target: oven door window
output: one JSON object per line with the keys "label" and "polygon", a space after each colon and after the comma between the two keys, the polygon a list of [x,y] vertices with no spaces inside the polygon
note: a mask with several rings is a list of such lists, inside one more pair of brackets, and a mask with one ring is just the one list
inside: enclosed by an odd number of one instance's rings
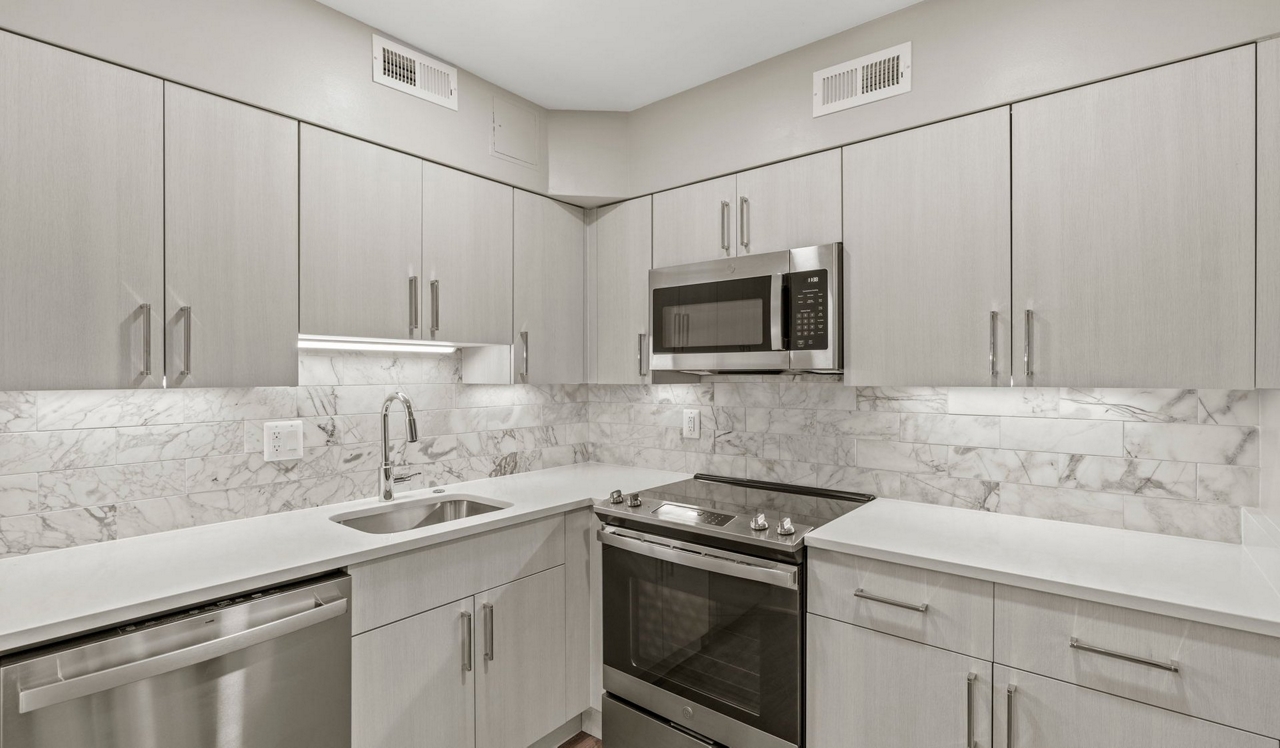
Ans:
{"label": "oven door window", "polygon": [[655,353],[709,353],[771,351],[771,293],[772,277],[766,275],[737,279],[654,289],[652,299],[653,329],[659,331],[653,342]]}
{"label": "oven door window", "polygon": [[696,569],[606,546],[603,550],[604,580],[604,661],[607,666],[790,742],[799,743],[801,668],[801,604],[799,591]]}

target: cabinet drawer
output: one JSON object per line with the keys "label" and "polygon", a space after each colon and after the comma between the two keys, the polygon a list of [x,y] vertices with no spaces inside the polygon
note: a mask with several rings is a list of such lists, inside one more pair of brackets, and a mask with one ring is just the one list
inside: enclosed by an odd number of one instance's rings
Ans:
{"label": "cabinet drawer", "polygon": [[357,634],[452,602],[564,563],[564,517],[556,516],[350,567],[349,572],[353,581],[353,634]]}
{"label": "cabinet drawer", "polygon": [[1280,692],[1280,639],[1050,594],[1006,586],[996,586],[995,660],[1002,664],[1273,737],[1280,737],[1280,712],[1274,708],[1274,695]]}
{"label": "cabinet drawer", "polygon": [[809,612],[987,660],[992,658],[992,607],[993,583],[830,551],[810,549],[808,559],[808,608]]}

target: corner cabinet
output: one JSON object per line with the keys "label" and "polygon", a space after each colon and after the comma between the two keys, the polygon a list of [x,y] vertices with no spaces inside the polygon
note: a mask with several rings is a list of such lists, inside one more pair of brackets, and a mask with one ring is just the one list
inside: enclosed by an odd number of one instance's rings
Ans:
{"label": "corner cabinet", "polygon": [[165,83],[165,339],[167,383],[172,387],[222,387],[295,386],[298,381],[298,124],[294,120],[177,85]]}
{"label": "corner cabinet", "polygon": [[514,382],[533,384],[570,384],[585,382],[585,300],[584,296],[585,228],[583,209],[517,189],[514,201],[514,328],[517,339],[513,348]]}
{"label": "corner cabinet", "polygon": [[422,167],[419,159],[356,139],[304,124],[300,134],[300,332],[311,334],[399,339],[422,337]]}
{"label": "corner cabinet", "polygon": [[849,146],[844,149],[844,208],[846,316],[846,382],[859,385],[1007,386],[1011,377],[1010,277],[1011,273],[1009,108],[1004,107]]}
{"label": "corner cabinet", "polygon": [[1280,388],[1280,38],[1257,44],[1257,146],[1258,150],[1257,201],[1257,388]]}
{"label": "corner cabinet", "polygon": [[737,241],[737,228],[735,224],[736,178],[730,175],[653,195],[653,267],[658,268],[718,259],[735,256]]}
{"label": "corner cabinet", "polygon": [[1016,367],[1016,384],[1030,386],[1254,388],[1255,47],[1246,46],[1013,105],[1013,297],[1015,350],[1026,353],[1027,365]]}
{"label": "corner cabinet", "polygon": [[0,242],[6,262],[0,278],[0,390],[159,387],[163,377],[164,244],[164,106],[161,80],[0,31],[0,185]]}
{"label": "corner cabinet", "polygon": [[597,308],[594,351],[596,355],[595,382],[610,384],[644,384],[650,380],[649,359],[651,349],[648,292],[648,273],[652,265],[652,198],[645,197],[597,209],[594,225],[595,232]]}

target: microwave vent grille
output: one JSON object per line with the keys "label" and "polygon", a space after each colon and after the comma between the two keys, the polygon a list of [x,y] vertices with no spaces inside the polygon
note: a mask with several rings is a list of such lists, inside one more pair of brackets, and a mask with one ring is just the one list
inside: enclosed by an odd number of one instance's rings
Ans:
{"label": "microwave vent grille", "polygon": [[813,117],[818,117],[905,93],[911,91],[911,43],[908,42],[885,50],[818,71],[813,74]]}
{"label": "microwave vent grille", "polygon": [[375,82],[456,111],[458,107],[458,72],[456,68],[409,48],[390,41],[375,34],[372,38],[373,48],[373,78]]}

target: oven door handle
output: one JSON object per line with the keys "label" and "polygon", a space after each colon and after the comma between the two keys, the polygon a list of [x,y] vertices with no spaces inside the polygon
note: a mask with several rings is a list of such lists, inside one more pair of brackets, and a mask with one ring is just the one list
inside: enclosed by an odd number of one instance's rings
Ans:
{"label": "oven door handle", "polygon": [[771,274],[770,295],[771,302],[770,319],[771,349],[775,351],[781,351],[785,350],[783,342],[783,311],[784,307],[783,300],[784,287],[782,273],[775,273]]}
{"label": "oven door handle", "polygon": [[764,561],[751,563],[666,545],[656,542],[618,534],[608,529],[597,530],[597,538],[603,544],[656,559],[709,572],[767,584],[788,589],[798,589],[798,569],[792,566]]}

